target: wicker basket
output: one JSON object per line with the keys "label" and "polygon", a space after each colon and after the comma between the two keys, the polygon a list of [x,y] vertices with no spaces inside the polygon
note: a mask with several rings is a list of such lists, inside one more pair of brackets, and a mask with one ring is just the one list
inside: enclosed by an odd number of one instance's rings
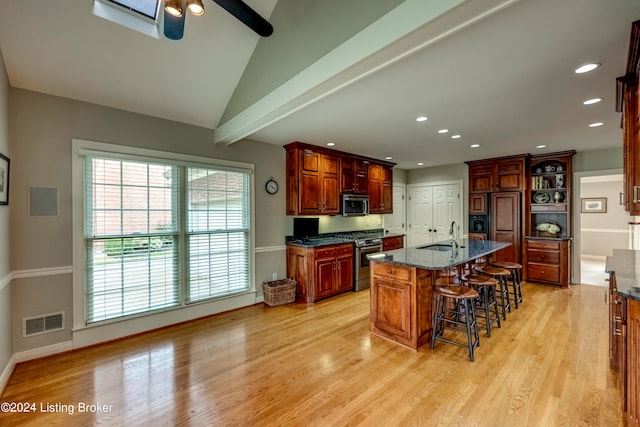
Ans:
{"label": "wicker basket", "polygon": [[296,297],[296,289],[297,283],[292,277],[279,280],[271,281],[265,281],[262,283],[265,303],[270,306],[276,306],[294,302]]}

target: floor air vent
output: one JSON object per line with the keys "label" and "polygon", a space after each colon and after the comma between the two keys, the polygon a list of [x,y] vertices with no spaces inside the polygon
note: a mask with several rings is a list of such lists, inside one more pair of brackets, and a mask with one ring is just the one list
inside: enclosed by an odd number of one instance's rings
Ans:
{"label": "floor air vent", "polygon": [[66,329],[65,328],[64,312],[60,312],[56,313],[52,313],[28,318],[23,318],[23,337],[25,337],[62,330]]}

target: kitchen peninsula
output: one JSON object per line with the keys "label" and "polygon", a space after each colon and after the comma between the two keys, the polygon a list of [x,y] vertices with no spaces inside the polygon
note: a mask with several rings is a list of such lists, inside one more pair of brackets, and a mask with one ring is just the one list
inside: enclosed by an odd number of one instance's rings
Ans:
{"label": "kitchen peninsula", "polygon": [[432,327],[433,305],[432,291],[437,279],[443,271],[460,266],[508,247],[512,243],[496,241],[462,239],[457,250],[453,248],[450,241],[441,242],[430,245],[399,249],[368,255],[371,265],[370,329],[374,334],[415,350],[430,340]]}

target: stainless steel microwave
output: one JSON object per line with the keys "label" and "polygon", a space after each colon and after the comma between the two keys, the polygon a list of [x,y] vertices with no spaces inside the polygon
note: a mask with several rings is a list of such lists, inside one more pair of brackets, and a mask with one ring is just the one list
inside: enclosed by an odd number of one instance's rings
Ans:
{"label": "stainless steel microwave", "polygon": [[343,216],[363,216],[369,214],[369,195],[341,194],[341,212]]}

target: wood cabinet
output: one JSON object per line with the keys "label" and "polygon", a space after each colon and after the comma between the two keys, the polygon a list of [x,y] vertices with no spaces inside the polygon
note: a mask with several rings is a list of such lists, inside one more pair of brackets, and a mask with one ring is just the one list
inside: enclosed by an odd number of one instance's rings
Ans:
{"label": "wood cabinet", "polygon": [[298,284],[296,299],[300,302],[312,303],[317,300],[352,290],[354,274],[353,265],[354,248],[352,242],[338,245],[323,246],[318,248],[287,245],[287,276],[295,278]]}
{"label": "wood cabinet", "polygon": [[618,382],[623,400],[622,404],[623,410],[626,414],[626,425],[630,427],[640,427],[640,302],[632,299],[625,298],[619,294],[617,290],[615,272],[609,272],[609,353],[611,366],[618,373]]}
{"label": "wood cabinet", "polygon": [[526,161],[529,155],[520,155],[514,156],[476,161],[466,162],[469,166],[469,188],[470,193],[486,193],[506,191],[523,191],[526,186],[525,182],[526,170]]}
{"label": "wood cabinet", "polygon": [[398,343],[415,350],[429,341],[432,327],[432,286],[433,281],[432,272],[414,267],[388,264],[371,261],[370,326],[372,333]]}
{"label": "wood cabinet", "polygon": [[473,194],[473,193],[469,195],[469,215],[487,215],[487,193],[477,194]]}
{"label": "wood cabinet", "polygon": [[485,233],[475,233],[472,232],[468,233],[468,239],[471,240],[487,240],[487,234]]}
{"label": "wood cabinet", "polygon": [[296,147],[287,151],[287,215],[305,215],[338,214],[340,209],[339,202],[339,184],[340,180],[339,157],[330,153],[321,152],[308,147]]}
{"label": "wood cabinet", "polygon": [[392,190],[393,186],[392,175],[392,168],[388,166],[377,164],[369,164],[368,171],[368,179],[369,203],[370,213],[381,214],[393,213],[393,201]]}
{"label": "wood cabinet", "polygon": [[404,236],[392,236],[388,237],[382,237],[382,251],[387,251],[392,250],[399,249],[404,247]]}
{"label": "wood cabinet", "polygon": [[571,266],[570,263],[571,243],[571,239],[544,239],[531,237],[527,237],[526,242],[526,280],[553,284],[561,286],[565,288],[569,286]]}
{"label": "wood cabinet", "polygon": [[639,380],[640,374],[640,302],[635,300],[627,299],[627,306],[626,343],[626,371],[625,375],[626,381],[626,402],[627,424],[630,427],[636,427],[640,426],[640,384]]}
{"label": "wood cabinet", "polygon": [[616,111],[622,112],[623,144],[624,189],[625,195],[625,209],[633,216],[640,215],[640,118],[638,114],[639,108],[639,93],[638,89],[640,69],[640,20],[632,24],[627,65],[625,75],[617,79],[616,102]]}
{"label": "wood cabinet", "polygon": [[342,177],[341,184],[342,193],[361,194],[368,194],[369,189],[368,186],[369,181],[368,174],[369,161],[358,158],[350,157],[343,157],[341,164],[341,175]]}
{"label": "wood cabinet", "polygon": [[500,192],[491,194],[491,223],[490,228],[491,240],[510,242],[512,245],[494,254],[492,261],[508,261],[521,263],[521,243],[522,239],[521,224],[521,192]]}
{"label": "wood cabinet", "polygon": [[392,170],[394,163],[377,160],[299,142],[294,142],[286,145],[286,215],[335,215],[340,213],[340,193],[368,194],[370,198],[370,212],[384,214],[393,212],[392,187]]}

